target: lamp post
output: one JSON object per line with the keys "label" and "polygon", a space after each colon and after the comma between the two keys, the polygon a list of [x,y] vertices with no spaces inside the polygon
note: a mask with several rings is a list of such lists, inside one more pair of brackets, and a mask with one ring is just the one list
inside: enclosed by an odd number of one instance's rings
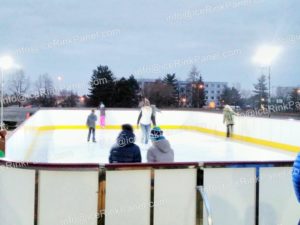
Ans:
{"label": "lamp post", "polygon": [[261,46],[257,51],[253,59],[254,62],[258,64],[262,67],[264,67],[268,68],[268,104],[269,118],[271,115],[270,107],[271,99],[271,65],[272,63],[279,54],[281,50],[282,49],[278,46]]}
{"label": "lamp post", "polygon": [[12,58],[8,56],[5,56],[0,58],[0,63],[1,75],[0,79],[1,85],[1,104],[0,121],[0,127],[2,131],[4,128],[3,116],[4,114],[4,78],[4,71],[10,69],[13,65],[13,60]]}

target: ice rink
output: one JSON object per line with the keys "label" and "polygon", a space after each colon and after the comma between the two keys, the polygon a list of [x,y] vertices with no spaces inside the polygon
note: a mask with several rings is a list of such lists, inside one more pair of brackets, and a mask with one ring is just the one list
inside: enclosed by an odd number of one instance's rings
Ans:
{"label": "ice rink", "polygon": [[[219,137],[194,131],[176,130],[165,130],[165,136],[170,141],[171,145],[175,152],[175,162],[190,162],[195,161],[199,162],[204,161],[208,162],[213,161],[278,161],[293,160],[296,155],[295,153],[283,151],[236,141],[228,140],[222,137]],[[110,149],[114,143],[119,132],[118,130],[102,130],[96,130],[96,135],[97,143],[87,142],[87,130],[57,130],[41,132],[37,139],[28,151],[25,158],[26,161],[56,163],[107,163]],[[145,146],[140,143],[141,135],[140,130],[136,130],[137,139],[136,144],[140,146],[142,155],[143,162],[146,162],[146,158],[147,150],[150,145]]]}

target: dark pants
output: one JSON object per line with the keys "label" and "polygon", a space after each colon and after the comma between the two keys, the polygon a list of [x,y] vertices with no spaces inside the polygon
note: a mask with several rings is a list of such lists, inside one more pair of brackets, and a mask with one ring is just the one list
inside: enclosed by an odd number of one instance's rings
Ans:
{"label": "dark pants", "polygon": [[227,127],[227,138],[232,137],[233,130],[233,126],[235,125],[231,124],[228,124]]}
{"label": "dark pants", "polygon": [[91,134],[94,142],[95,140],[95,128],[90,127],[89,129],[88,136],[88,141],[90,141],[90,140]]}

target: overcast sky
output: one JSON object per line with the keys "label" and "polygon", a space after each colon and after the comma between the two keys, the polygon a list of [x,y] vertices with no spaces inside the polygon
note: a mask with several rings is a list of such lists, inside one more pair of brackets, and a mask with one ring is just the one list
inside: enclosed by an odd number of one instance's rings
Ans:
{"label": "overcast sky", "polygon": [[26,0],[0,0],[0,56],[10,54],[33,81],[39,74],[47,73],[54,78],[60,76],[64,77],[61,86],[74,85],[87,83],[94,69],[99,65],[108,65],[116,77],[127,76],[134,74],[138,78],[153,78],[162,77],[167,73],[176,73],[179,79],[185,80],[193,64],[197,66],[206,81],[225,81],[230,84],[239,82],[244,89],[251,89],[253,84],[261,73],[261,69],[252,62],[252,57],[259,46],[266,44],[273,44],[282,46],[283,50],[272,66],[272,80],[274,86],[291,86],[300,85],[299,67],[300,57],[300,0],[230,0],[226,1],[204,0],[132,0],[128,1],[116,0],[103,1],[97,0],[54,0],[48,1]]}

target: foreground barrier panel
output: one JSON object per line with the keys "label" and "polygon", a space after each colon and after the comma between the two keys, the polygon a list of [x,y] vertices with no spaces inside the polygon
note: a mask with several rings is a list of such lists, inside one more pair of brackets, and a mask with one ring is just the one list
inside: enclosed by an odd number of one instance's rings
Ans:
{"label": "foreground barrier panel", "polygon": [[260,168],[260,177],[259,200],[259,225],[279,224],[286,225],[297,225],[300,218],[300,206],[295,197],[291,177],[292,169],[288,167],[279,167],[275,168]]}
{"label": "foreground barrier panel", "polygon": [[[196,219],[203,218],[203,224],[209,224],[205,209],[202,214],[198,214],[196,205],[201,206],[202,201],[197,200],[197,187],[204,186],[205,201],[210,204],[210,224],[219,225],[235,224],[244,225],[288,225],[297,224],[300,217],[300,208],[296,201],[291,180],[291,162],[239,163],[192,163],[105,165],[89,164],[72,165],[60,164],[28,164],[20,169],[12,167],[0,159],[0,225],[8,225],[12,224],[23,225],[66,225],[70,224],[75,225],[83,224],[96,225],[121,225],[125,224],[136,225],[198,225]],[[99,185],[104,190],[99,192]]]}
{"label": "foreground barrier panel", "polygon": [[135,225],[150,225],[150,206],[151,170],[138,170],[136,171],[106,171],[106,198],[105,221],[105,225],[122,225],[126,224]]}
{"label": "foreground barrier panel", "polygon": [[5,167],[0,165],[0,225],[33,225],[34,223],[35,184],[35,170],[31,170],[19,169],[9,167]]}
{"label": "foreground barrier panel", "polygon": [[[229,225],[236,224],[251,225],[255,224],[255,208],[256,180],[256,168],[204,168],[204,189],[207,195],[211,207],[211,211],[214,225]],[[207,218],[206,211],[204,211],[204,224],[207,225]]]}
{"label": "foreground barrier panel", "polygon": [[97,225],[98,189],[98,171],[39,171],[39,187],[38,194],[39,192],[38,203],[38,224],[43,225],[83,225],[81,224]]}
{"label": "foreground barrier panel", "polygon": [[196,221],[196,199],[197,173],[197,169],[168,169],[164,170],[155,170],[154,187],[154,225],[164,225],[168,224],[177,225],[195,225]]}

